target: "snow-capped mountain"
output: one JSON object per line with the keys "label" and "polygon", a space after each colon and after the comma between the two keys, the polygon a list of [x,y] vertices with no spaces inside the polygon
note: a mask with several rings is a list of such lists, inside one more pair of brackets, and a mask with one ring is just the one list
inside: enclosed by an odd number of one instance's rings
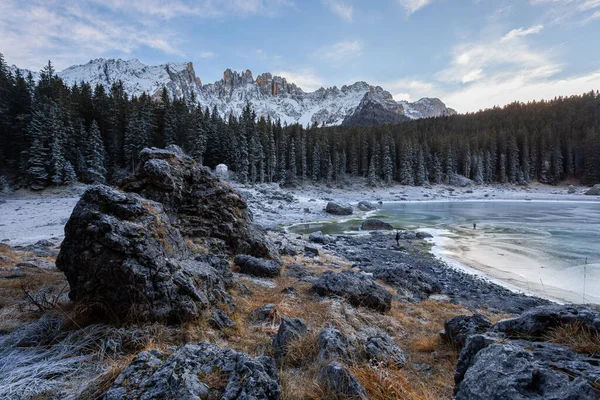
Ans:
{"label": "snow-capped mountain", "polygon": [[298,122],[304,125],[315,123],[329,125],[365,125],[455,114],[454,110],[446,107],[439,99],[425,98],[413,103],[404,101],[396,102],[388,92],[377,86],[372,86],[365,82],[358,82],[340,87],[322,88],[313,92],[306,92],[284,78],[265,73],[254,78],[250,70],[241,73],[225,70],[222,80],[204,85],[196,75],[192,63],[169,63],[150,67],[136,60],[95,59],[83,65],[72,66],[57,74],[69,85],[84,81],[93,86],[100,84],[109,89],[114,82],[122,81],[126,92],[133,97],[146,93],[158,99],[164,86],[172,98],[194,99],[204,107],[216,108],[223,117],[231,114],[240,115],[245,105],[249,102],[259,116],[269,116],[290,124]]}

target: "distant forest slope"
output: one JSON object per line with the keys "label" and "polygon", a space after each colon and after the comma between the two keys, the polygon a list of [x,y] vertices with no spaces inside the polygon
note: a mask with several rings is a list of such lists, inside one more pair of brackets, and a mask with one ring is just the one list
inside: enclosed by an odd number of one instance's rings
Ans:
{"label": "distant forest slope", "polygon": [[316,182],[343,184],[348,176],[363,176],[373,185],[390,184],[422,185],[428,183],[460,183],[466,177],[478,184],[497,183],[525,184],[534,180],[551,184],[573,178],[587,184],[600,183],[600,94],[596,92],[544,102],[517,104],[472,114],[417,120],[399,124],[370,127],[346,127],[324,128],[295,125],[283,126],[277,121],[258,119],[248,105],[240,118],[222,119],[217,112],[178,100],[170,101],[166,92],[158,102],[145,95],[129,99],[121,84],[114,84],[110,91],[83,83],[68,88],[56,75],[50,63],[42,70],[37,84],[30,77],[10,74],[0,53],[0,183],[37,189],[79,181],[87,183],[117,183],[136,167],[138,153],[143,147],[177,144],[200,162],[213,168],[220,163],[227,164],[241,182],[279,182],[285,184]]}

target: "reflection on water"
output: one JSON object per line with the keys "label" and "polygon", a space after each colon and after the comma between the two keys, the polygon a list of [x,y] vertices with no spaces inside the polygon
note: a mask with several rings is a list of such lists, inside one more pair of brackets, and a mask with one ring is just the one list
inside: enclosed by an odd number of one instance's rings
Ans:
{"label": "reflection on water", "polygon": [[[586,284],[587,301],[600,301],[600,204],[569,202],[466,201],[462,202],[429,202],[409,203],[405,202],[385,204],[370,217],[384,219],[398,229],[428,229],[447,239],[435,242],[445,248],[437,253],[453,257],[490,275],[524,284],[531,290],[533,285],[539,285],[544,291],[569,291],[571,295],[557,293],[556,297],[572,301],[583,300],[583,285]],[[305,233],[320,230],[326,233],[358,233],[362,220],[351,219],[339,222],[305,224],[294,227],[292,231]],[[472,229],[475,222],[478,229]]]}

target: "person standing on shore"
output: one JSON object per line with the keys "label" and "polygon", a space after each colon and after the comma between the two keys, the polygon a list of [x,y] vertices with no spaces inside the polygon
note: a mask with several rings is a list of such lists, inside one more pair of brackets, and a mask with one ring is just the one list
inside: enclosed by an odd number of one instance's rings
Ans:
{"label": "person standing on shore", "polygon": [[476,223],[473,223],[473,229],[476,230]]}
{"label": "person standing on shore", "polygon": [[395,238],[396,241],[398,246],[399,246],[399,242],[401,235],[400,237],[400,233],[401,232],[397,231]]}

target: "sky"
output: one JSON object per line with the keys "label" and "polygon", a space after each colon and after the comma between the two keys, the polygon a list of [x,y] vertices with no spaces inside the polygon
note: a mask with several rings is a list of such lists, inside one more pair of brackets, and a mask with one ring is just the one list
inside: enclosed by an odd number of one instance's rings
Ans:
{"label": "sky", "polygon": [[422,97],[437,97],[462,114],[517,101],[531,101],[600,90],[600,0],[185,0],[0,0],[0,50],[7,62],[22,68],[38,70],[50,59],[59,70],[97,58],[138,59],[150,65],[176,61],[192,61],[197,75],[205,83],[221,79],[225,69],[251,70],[255,76],[266,71],[283,76],[307,91],[362,81],[381,86],[399,100],[415,101]]}

